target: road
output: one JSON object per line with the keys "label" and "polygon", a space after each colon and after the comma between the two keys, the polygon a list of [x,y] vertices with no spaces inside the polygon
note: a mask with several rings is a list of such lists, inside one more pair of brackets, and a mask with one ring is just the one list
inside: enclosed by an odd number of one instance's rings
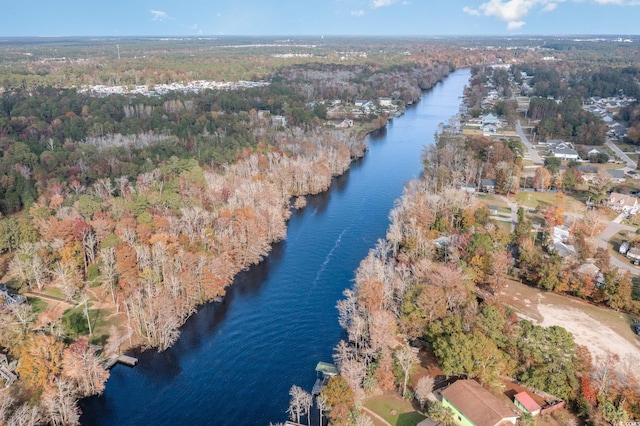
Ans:
{"label": "road", "polygon": [[544,163],[537,151],[529,141],[527,137],[524,133],[519,120],[517,120],[515,128],[521,140],[528,150],[530,155],[530,157],[534,164],[542,165]]}
{"label": "road", "polygon": [[609,148],[621,159],[626,162],[626,167],[624,168],[625,172],[635,170],[637,166],[637,162],[636,162],[629,157],[619,148],[607,137],[605,145]]}
{"label": "road", "polygon": [[[607,243],[614,235],[620,231],[631,231],[635,233],[636,228],[629,226],[620,224],[612,221],[605,230],[596,237],[595,240],[597,247],[608,249]],[[612,255],[611,258],[611,263],[620,269],[628,271],[634,275],[640,275],[640,269],[636,268],[630,261],[623,261]]]}

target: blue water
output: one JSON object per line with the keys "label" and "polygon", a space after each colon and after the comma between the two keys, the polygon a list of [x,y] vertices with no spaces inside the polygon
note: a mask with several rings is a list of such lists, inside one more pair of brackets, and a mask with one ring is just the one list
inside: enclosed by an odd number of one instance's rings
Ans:
{"label": "blue water", "polygon": [[135,368],[120,366],[113,367],[104,395],[82,401],[82,425],[261,425],[286,420],[290,386],[294,383],[310,391],[315,379],[315,366],[318,361],[331,361],[332,349],[344,334],[337,322],[336,303],[354,278],[354,272],[367,253],[386,232],[389,213],[407,181],[418,177],[421,171],[421,154],[424,147],[432,143],[437,126],[457,113],[463,88],[470,76],[469,70],[458,70],[423,96],[422,100],[408,109],[404,115],[369,137],[369,150],[364,159],[353,164],[349,172],[335,180],[328,192],[309,198],[307,206],[291,216],[286,241],[275,245],[271,254],[264,262],[239,275],[222,303],[205,305],[184,326],[180,339],[172,348],[162,353],[152,350],[139,354],[140,362]]}

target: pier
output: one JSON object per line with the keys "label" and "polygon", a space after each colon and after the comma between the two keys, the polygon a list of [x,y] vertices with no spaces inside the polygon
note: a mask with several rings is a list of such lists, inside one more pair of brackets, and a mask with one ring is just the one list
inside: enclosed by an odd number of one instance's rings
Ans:
{"label": "pier", "polygon": [[138,362],[137,358],[122,354],[118,355],[115,355],[108,359],[105,365],[105,369],[110,369],[118,363],[131,367],[134,367]]}

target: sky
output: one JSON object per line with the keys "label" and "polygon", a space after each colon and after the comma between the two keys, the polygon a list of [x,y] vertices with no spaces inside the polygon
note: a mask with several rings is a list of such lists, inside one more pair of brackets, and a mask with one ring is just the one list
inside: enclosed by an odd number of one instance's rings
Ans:
{"label": "sky", "polygon": [[0,36],[155,36],[242,35],[303,35],[307,36],[338,35],[424,36],[453,35],[559,35],[596,34],[639,35],[640,0],[107,0],[28,0],[16,1],[3,0]]}

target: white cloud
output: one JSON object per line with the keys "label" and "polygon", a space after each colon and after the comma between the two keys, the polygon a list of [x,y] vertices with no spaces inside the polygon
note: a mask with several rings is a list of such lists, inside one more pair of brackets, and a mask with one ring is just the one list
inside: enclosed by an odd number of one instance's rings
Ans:
{"label": "white cloud", "polygon": [[516,30],[522,28],[526,23],[523,21],[509,21],[507,27],[510,30]]}
{"label": "white cloud", "polygon": [[372,8],[376,8],[393,5],[393,4],[397,3],[398,0],[372,0],[371,5]]}
{"label": "white cloud", "polygon": [[[507,23],[508,30],[514,30],[522,28],[526,23],[523,19],[530,14],[534,9],[538,9],[542,12],[551,12],[557,9],[560,4],[569,0],[489,0],[476,7],[465,6],[462,11],[473,16],[483,16],[494,17]],[[633,6],[640,6],[640,0],[570,0],[575,2],[590,2],[602,5]]]}
{"label": "white cloud", "polygon": [[170,19],[170,17],[166,12],[158,10],[150,10],[150,12],[152,16],[152,20],[155,21],[163,21],[167,19]]}
{"label": "white cloud", "polygon": [[357,10],[350,11],[352,16],[360,17],[365,15],[365,11],[361,9]]}

